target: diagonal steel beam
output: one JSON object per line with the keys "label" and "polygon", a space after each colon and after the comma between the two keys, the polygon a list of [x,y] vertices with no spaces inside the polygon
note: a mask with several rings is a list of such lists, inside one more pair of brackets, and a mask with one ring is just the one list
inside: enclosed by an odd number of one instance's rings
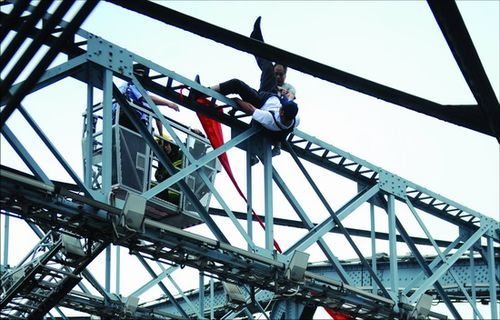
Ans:
{"label": "diagonal steel beam", "polygon": [[[20,1],[16,1],[12,10],[9,14],[2,22],[2,28],[0,28],[0,42],[2,42],[9,31],[13,26],[19,22],[19,19],[21,15],[25,10],[28,6],[30,1],[28,0],[24,0]],[[7,3],[6,3],[1,2],[0,5],[7,5]]]}
{"label": "diagonal steel beam", "polygon": [[[293,196],[293,194],[281,177],[277,171],[277,170],[273,168],[273,178],[275,182],[282,192],[282,193],[289,202],[294,209],[297,214],[302,221],[303,225],[302,227],[306,228],[309,231],[315,227],[302,207],[298,202]],[[352,280],[347,274],[337,257],[336,257],[328,246],[326,242],[323,238],[319,238],[317,243],[318,245],[337,272],[342,281],[348,284],[352,284]]]}
{"label": "diagonal steel beam", "polygon": [[[52,62],[63,47],[67,45],[67,41],[73,36],[80,26],[97,4],[99,0],[87,0],[82,6],[71,21],[64,30],[37,65],[20,88],[14,93],[0,114],[0,128],[3,127],[7,120],[18,106],[25,96],[36,84],[44,72]],[[11,84],[0,83],[0,88],[2,93],[7,92]]]}
{"label": "diagonal steel beam", "polygon": [[50,140],[44,133],[38,125],[21,104],[18,109],[23,116],[37,134],[40,139],[44,142],[47,147],[52,153],[53,155],[59,162],[81,190],[87,195],[93,199],[93,190],[87,188],[81,180],[77,174],[57,149],[50,141]]}
{"label": "diagonal steel beam", "polygon": [[[185,310],[182,307],[164,284],[160,281],[159,280],[158,285],[165,294],[166,294],[169,299],[175,306],[179,313],[186,319],[190,318],[189,317]],[[148,263],[144,257],[137,253],[136,252],[136,256],[141,263],[151,276],[154,280],[155,279],[159,277],[154,271]]]}
{"label": "diagonal steel beam", "polygon": [[[32,30],[37,23],[39,23],[45,13],[54,0],[43,0],[35,7],[33,11],[20,26],[19,30],[8,44],[2,51],[0,58],[0,70],[4,70],[5,66],[9,63],[14,55],[18,52],[22,45],[27,39],[27,35],[32,32]],[[43,44],[34,40],[26,50],[23,56],[28,59],[32,59],[37,49]],[[22,66],[26,64],[22,62],[23,58],[22,58],[18,62]],[[47,32],[49,32],[51,28],[47,28]],[[23,20],[18,19],[18,23]],[[11,71],[16,69],[15,66]],[[4,27],[2,22],[2,24],[2,30]]]}
{"label": "diagonal steel beam", "polygon": [[[445,255],[441,251],[434,239],[415,209],[411,203],[407,198],[406,203],[416,220],[422,230],[430,241],[432,245],[437,253],[438,257],[440,258],[443,263],[446,263],[446,259]],[[450,269],[449,273],[469,303],[472,307],[474,313],[480,317],[480,313],[474,303],[475,299],[472,299],[464,287],[460,282],[457,273]],[[416,248],[415,243],[409,238],[412,241],[412,245]]]}
{"label": "diagonal steel beam", "polygon": [[[402,224],[397,217],[394,217],[394,221],[397,229],[400,234],[404,239],[406,243],[415,257],[418,263],[423,270],[427,277],[434,277],[433,273],[429,266],[426,263],[424,258],[419,251],[415,244]],[[444,289],[438,281],[432,283],[455,319],[461,319],[460,315],[451,301]],[[420,297],[420,295],[415,295],[415,294],[411,297]],[[386,211],[388,215],[389,211]],[[419,293],[422,294],[423,292]]]}
{"label": "diagonal steel beam", "polygon": [[[86,55],[82,54],[71,59],[66,62],[47,70],[32,89],[29,93],[30,94],[46,87],[62,79],[71,75],[72,76],[76,69],[81,68],[86,65],[87,59]],[[25,82],[19,82],[13,85],[10,89],[11,94],[17,91],[20,86]],[[10,98],[10,95],[1,98],[0,107],[6,104]]]}
{"label": "diagonal steel beam", "polygon": [[[0,92],[3,97],[8,92],[8,88],[11,86],[44,44],[44,40],[53,33],[54,29],[73,5],[75,0],[65,0],[60,3],[53,15],[50,16],[41,32],[37,34],[27,48],[23,53],[3,80],[0,86]],[[0,70],[4,67],[15,53],[17,48],[25,39],[30,30],[40,19],[42,15],[47,9],[52,1],[44,0],[35,9],[29,19],[25,22],[26,27],[22,26],[12,41],[6,49],[7,56],[3,57],[3,60],[0,59]]]}
{"label": "diagonal steel beam", "polygon": [[1,132],[12,147],[21,158],[26,165],[33,173],[39,179],[45,183],[49,185],[54,185],[47,176],[43,170],[38,164],[31,156],[23,145],[17,138],[15,134],[11,131],[6,124],[1,130]]}
{"label": "diagonal steel beam", "polygon": [[427,0],[429,6],[450,48],[461,71],[479,106],[482,116],[499,143],[500,141],[500,106],[494,91],[483,67],[481,61],[466,27],[455,1],[451,0]]}

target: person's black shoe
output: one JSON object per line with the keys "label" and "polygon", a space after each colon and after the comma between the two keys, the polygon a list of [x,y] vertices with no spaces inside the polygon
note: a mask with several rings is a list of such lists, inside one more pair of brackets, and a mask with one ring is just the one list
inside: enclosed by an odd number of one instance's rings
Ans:
{"label": "person's black shoe", "polygon": [[256,20],[254,24],[253,30],[250,36],[252,38],[263,42],[264,41],[260,25],[261,19],[260,15]]}
{"label": "person's black shoe", "polygon": [[272,149],[271,153],[273,158],[274,157],[277,156],[281,154],[281,147],[277,146],[276,146]]}

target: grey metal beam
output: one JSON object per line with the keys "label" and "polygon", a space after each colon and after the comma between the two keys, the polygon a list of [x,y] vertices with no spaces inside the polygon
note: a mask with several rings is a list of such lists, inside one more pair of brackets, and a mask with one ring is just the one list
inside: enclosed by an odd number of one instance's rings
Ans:
{"label": "grey metal beam", "polygon": [[455,1],[451,0],[427,0],[429,6],[449,46],[462,73],[478,104],[484,122],[488,124],[490,130],[500,144],[500,106],[495,93],[487,76],[475,47]]}
{"label": "grey metal beam", "polygon": [[[404,238],[406,243],[415,257],[420,266],[428,278],[435,276],[432,271],[429,267],[425,262],[423,257],[416,246],[411,240],[406,230],[401,223],[397,217],[394,217],[394,223],[397,228],[399,232]],[[461,319],[460,315],[439,282],[435,281],[433,284],[436,290],[441,297],[445,303],[449,310],[456,319]],[[414,293],[411,298],[416,297],[420,298],[420,295]],[[391,264],[391,270],[394,268]],[[411,302],[415,302],[414,298]],[[392,213],[386,212],[390,215]],[[389,209],[391,206],[389,203]],[[423,291],[421,294],[426,291]]]}
{"label": "grey metal beam", "polygon": [[[177,311],[185,318],[190,318],[180,304],[178,304],[176,300],[165,285],[164,285],[161,281],[157,283],[158,285],[165,294],[176,307]],[[136,254],[136,256],[148,272],[153,279],[159,278],[158,277],[158,276],[147,262],[145,258],[138,254]]]}
{"label": "grey metal beam", "polygon": [[[200,269],[203,268],[218,277],[285,293],[295,292],[298,288],[285,277],[285,263],[238,248],[155,221],[146,218],[145,222],[146,234],[134,234],[135,238],[145,241],[145,245],[128,237],[115,239],[115,243],[129,247],[133,253],[138,252],[142,255],[160,261],[169,261]],[[92,211],[87,206],[91,203],[99,208],[107,208],[107,204],[99,204],[95,201],[86,202],[84,197],[78,198],[80,203],[61,199],[55,205],[51,205],[47,189],[35,181],[31,182],[27,179],[15,180],[1,178],[6,182],[0,186],[1,196],[10,196],[13,200],[18,197],[16,189],[12,188],[15,184],[23,184],[23,201],[34,207],[59,213],[52,216],[37,215],[37,209],[30,212],[24,212],[15,206],[6,207],[1,209],[10,211],[15,215],[36,221],[42,225],[47,218],[51,225],[64,225],[65,229],[77,234],[84,233],[103,239],[112,238],[114,225],[110,216],[108,221],[100,219],[99,211],[95,207]],[[357,305],[367,312],[376,305],[377,314],[386,317],[392,313],[392,301],[378,296],[362,292],[355,288],[327,278],[306,272],[305,276],[307,280],[296,294],[307,299],[318,300],[309,296],[311,289],[325,297],[331,297],[331,302],[325,302],[327,305],[339,301]],[[87,212],[84,222],[75,218],[83,212]],[[118,210],[111,208],[110,214],[119,214]],[[71,198],[71,193],[65,195]],[[65,191],[61,189],[60,193]]]}
{"label": "grey metal beam", "polygon": [[[54,0],[43,0],[45,1],[40,1],[33,11],[26,19],[7,46],[2,49],[2,54],[0,57],[0,70],[3,70],[12,58],[18,51],[24,41],[25,41],[35,25],[40,22],[45,13]],[[39,38],[35,38],[16,63],[3,81],[5,81],[5,85],[8,86],[12,85],[23,69],[33,57],[36,52],[41,47],[43,43]],[[68,1],[64,6],[59,6],[57,10],[54,14],[55,19],[50,21],[46,31],[48,34],[57,23],[57,19],[61,19],[72,3]],[[4,91],[0,96],[4,97]],[[2,22],[2,31],[4,26]],[[5,29],[7,32],[9,29]]]}
{"label": "grey metal beam", "polygon": [[[470,258],[463,256],[449,269],[459,276],[459,281],[470,290],[475,286],[477,290],[477,295],[474,301],[478,302],[489,296],[489,268],[488,263],[479,258]],[[374,283],[367,283],[368,273],[359,261],[342,261],[343,267],[353,280],[353,285],[366,291],[370,291]],[[422,270],[420,265],[414,256],[400,256],[398,262],[400,269],[398,276],[398,283],[402,286],[408,286],[412,278]],[[457,285],[452,277],[444,277],[439,280],[442,287],[454,301],[465,301],[467,300]],[[339,275],[334,269],[331,263],[308,265],[308,271],[323,275],[333,279],[340,279]],[[390,287],[390,266],[388,256],[379,256],[375,262],[378,266],[378,271],[382,274],[381,278],[385,287]],[[215,282],[214,292],[217,310],[223,307],[227,307],[227,302],[225,298],[225,293],[220,282]],[[153,304],[155,309],[170,313],[174,312],[175,308],[171,302],[166,299]],[[188,293],[187,298],[193,303],[197,304],[198,290],[193,290]],[[469,276],[470,264],[470,259],[474,260],[476,278],[473,282]],[[440,300],[435,288],[430,288],[428,293],[434,296],[436,302]],[[265,305],[271,299],[277,298],[273,295],[268,295],[260,302]],[[497,268],[500,268],[500,256],[497,256],[494,263]],[[177,299],[184,307],[189,305],[179,297]],[[433,261],[433,257],[424,257],[425,262]],[[423,279],[420,279],[420,281],[414,284],[414,288],[418,288]]]}
{"label": "grey metal beam", "polygon": [[[294,228],[309,228],[301,221],[274,217],[274,225],[283,226]],[[368,230],[349,228],[345,229],[353,236],[370,238],[372,231]],[[417,237],[412,237],[412,240],[418,245],[432,245],[431,241],[427,238]],[[208,212],[212,215],[227,217],[227,214],[222,209],[210,207]],[[374,238],[380,240],[388,240],[389,237],[388,233],[374,231]],[[439,247],[447,247],[452,242],[445,240],[434,239]],[[247,219],[246,213],[233,211],[233,215],[238,219],[243,220]],[[403,238],[397,234],[396,238],[398,242],[404,242]],[[334,228],[328,232],[340,234],[339,230]],[[318,223],[312,222],[310,228],[314,227],[318,225]],[[257,217],[252,217],[252,221],[257,222]],[[265,216],[259,215],[258,216],[262,221]],[[278,184],[279,187],[287,187],[284,185]]]}
{"label": "grey metal beam", "polygon": [[[398,176],[386,171],[381,168],[348,153],[334,146],[308,134],[296,129],[289,137],[284,147],[288,152],[294,151],[301,158],[356,182],[365,187],[374,185],[378,180],[381,173],[398,179],[401,185],[406,185],[406,195],[414,207],[472,232],[478,230],[481,219],[492,219],[484,216],[478,212],[469,208]],[[500,233],[491,234],[495,242],[500,242]],[[372,203],[383,208],[380,202],[372,201]]]}
{"label": "grey metal beam", "polygon": [[40,167],[36,161],[32,158],[28,151],[23,145],[17,138],[15,134],[11,131],[7,125],[1,128],[2,133],[11,146],[16,152],[20,157],[26,165],[32,172],[36,176],[43,182],[47,184],[52,184],[52,183],[45,173]]}
{"label": "grey metal beam", "polygon": [[[61,50],[66,43],[75,33],[80,26],[97,4],[99,0],[90,0],[85,2],[75,15],[71,21],[47,52],[34,69],[23,84],[12,96],[0,114],[0,128],[2,128],[7,120],[23,99],[26,94],[34,87],[43,73]],[[49,20],[54,24],[51,29],[46,25],[42,32],[43,33],[39,41],[43,41],[43,38],[49,36],[53,29],[60,21],[63,14],[67,11],[65,7],[68,3],[72,4],[73,1],[68,0],[62,2],[60,11],[58,6],[57,13]],[[5,80],[0,83],[0,95],[4,96],[8,94],[11,86],[17,78],[15,69],[7,81]],[[19,68],[24,68],[25,65],[19,65]]]}
{"label": "grey metal beam", "polygon": [[[309,230],[313,229],[316,226],[311,221],[303,209],[297,201],[292,195],[292,193],[289,189],[286,184],[278,173],[276,169],[273,169],[273,176],[274,180],[284,195],[296,212],[302,221],[303,225],[299,227],[305,228]],[[339,260],[333,253],[329,247],[324,239],[320,238],[317,243],[320,248],[323,252],[327,258],[333,265],[341,276],[341,280],[350,285],[352,281],[350,280],[340,264]],[[341,231],[334,229],[329,231],[331,232],[335,230],[339,233]]]}
{"label": "grey metal beam", "polygon": [[29,114],[21,104],[18,109],[23,116],[43,142],[52,153],[76,184],[84,193],[90,197],[93,197],[93,192],[84,185],[80,178],[67,162],[62,155],[53,145],[48,138]]}
{"label": "grey metal beam", "polygon": [[[19,19],[22,14],[28,6],[30,2],[30,0],[20,0],[13,4],[14,7],[6,18],[2,20],[2,27],[0,30],[0,42],[2,42],[9,31],[14,25],[15,24],[19,22]],[[0,6],[5,5],[7,5],[6,1],[5,3],[1,3]]]}

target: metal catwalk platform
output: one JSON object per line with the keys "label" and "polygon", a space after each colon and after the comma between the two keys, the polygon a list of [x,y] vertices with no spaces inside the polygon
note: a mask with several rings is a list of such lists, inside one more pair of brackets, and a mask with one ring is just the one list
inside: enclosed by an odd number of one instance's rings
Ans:
{"label": "metal catwalk platform", "polygon": [[[14,1],[2,3],[0,39],[4,48],[0,62],[2,73],[8,62],[12,66],[1,81],[1,134],[31,172],[22,172],[1,165],[0,208],[6,231],[3,250],[6,258],[9,245],[9,220],[23,220],[40,240],[17,265],[2,264],[0,317],[5,319],[78,318],[73,311],[106,319],[249,318],[261,313],[267,318],[310,318],[317,307],[324,307],[340,316],[356,319],[434,319],[446,317],[431,310],[432,302],[442,302],[454,319],[463,318],[454,304],[466,302],[477,318],[496,318],[498,314],[500,222],[370,163],[297,129],[288,138],[282,149],[291,155],[292,161],[285,169],[273,164],[269,140],[239,111],[233,116],[227,112],[236,106],[233,100],[78,27],[98,2],[52,1]],[[68,150],[58,150],[22,104],[24,97],[69,78],[78,80],[88,90],[82,142],[84,176],[79,176],[64,158]],[[251,211],[242,213],[232,209],[217,187],[218,157],[233,148],[246,152],[247,164],[236,169],[246,172],[247,196],[252,208],[252,182],[261,178],[264,185],[264,247],[254,243]],[[121,94],[114,82],[118,79],[131,82],[143,93],[151,92],[218,121],[231,129],[232,138],[214,150],[186,125],[165,117],[151,99],[146,98],[147,106],[135,106]],[[147,1],[110,1],[151,17],[221,41],[227,45],[272,59],[279,53],[271,47],[213,26],[209,28],[201,22]],[[110,288],[110,244],[126,248],[151,279],[126,298]],[[498,138],[497,116],[498,102],[486,86],[475,86],[478,82],[490,84],[481,73],[464,73],[479,104],[491,118],[482,123],[473,110],[467,120],[459,115],[431,115]],[[21,143],[16,130],[9,120],[15,111],[43,143],[55,160],[53,165],[63,168],[72,181],[59,182],[35,160],[40,147]],[[342,177],[356,190],[344,204],[335,210],[306,167],[306,163],[325,172],[325,176]],[[294,195],[294,191],[283,176],[285,170],[305,179],[329,216],[322,221],[312,221],[310,209]],[[349,87],[368,94],[395,98],[399,105],[413,109],[422,101],[429,107],[438,106],[401,92],[348,76]],[[184,155],[182,168],[176,168],[152,135],[151,125],[157,119]],[[289,53],[290,67],[338,83],[336,71]],[[185,266],[200,271],[199,292],[186,292],[169,276],[173,272],[182,272]],[[275,248],[274,239],[279,238],[277,226],[307,231],[280,253]],[[273,186],[282,193],[298,220],[275,219]],[[457,18],[455,11],[445,14],[442,10],[454,9],[454,2],[429,1],[430,6],[445,33],[447,20]],[[340,258],[341,250],[325,240],[331,234],[340,235],[358,259],[349,262]],[[86,267],[102,253],[105,257],[105,282],[104,286]],[[470,60],[457,58],[464,71],[479,69],[468,48],[457,48],[453,52]],[[245,247],[235,246],[225,226],[215,222],[215,217],[223,217],[245,242]],[[446,237],[435,233],[426,222],[428,217],[448,227]],[[348,221],[361,211],[371,228],[364,230]],[[140,295],[157,286],[162,294],[155,301],[143,302]],[[313,247],[320,250],[327,260],[322,266],[308,260]],[[126,128],[114,119],[115,106],[132,122],[133,127]],[[251,169],[250,160],[252,153],[260,157],[263,168],[261,177]],[[131,71],[135,63],[145,64],[151,71],[148,76],[138,77]],[[162,165],[171,176],[166,180],[153,182],[151,176]],[[377,230],[375,223],[375,213],[386,215],[385,231]],[[208,95],[209,107],[192,97],[195,90]],[[25,53],[16,55],[16,49],[28,38],[32,39]],[[191,231],[190,226],[206,225],[208,234],[202,235]],[[149,117],[148,127],[137,118],[135,110],[140,110]],[[172,190],[180,195],[180,200],[168,200],[161,195]],[[31,70],[26,66],[39,51],[42,57]],[[489,303],[489,314],[483,314],[477,307],[478,302]],[[397,247],[403,243],[411,256],[403,258]],[[371,246],[371,253],[361,248],[358,239],[364,239]],[[382,243],[390,249],[387,255],[375,254]],[[76,11],[69,23],[62,20],[68,10]],[[165,283],[170,280],[179,293],[174,295]],[[21,83],[15,80],[27,69],[29,74]],[[45,13],[51,4],[57,5],[52,16]],[[56,56],[65,61],[49,69]],[[436,254],[429,256],[423,253],[422,247],[430,248]],[[205,286],[205,278],[217,279],[209,286]],[[448,41],[453,48],[455,37]]]}

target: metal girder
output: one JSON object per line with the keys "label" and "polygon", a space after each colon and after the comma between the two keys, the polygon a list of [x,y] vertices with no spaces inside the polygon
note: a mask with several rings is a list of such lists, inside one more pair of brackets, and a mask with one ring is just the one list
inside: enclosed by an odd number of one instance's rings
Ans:
{"label": "metal girder", "polygon": [[[7,120],[24,98],[36,84],[42,75],[60,51],[62,47],[66,45],[68,40],[73,37],[77,30],[97,4],[99,0],[89,0],[84,3],[64,30],[37,65],[24,82],[22,86],[14,93],[0,114],[0,128],[2,128]],[[29,48],[5,78],[0,84],[0,96],[5,96],[9,94],[10,88],[21,71],[20,68],[24,69],[29,59],[33,58],[34,54],[51,34],[62,19],[63,15],[70,9],[74,1],[68,0],[64,0],[59,6],[49,20],[39,36],[34,39]]]}
{"label": "metal girder", "polygon": [[[477,283],[472,282],[468,272],[470,268],[469,259],[467,256],[463,256],[449,269],[457,274],[460,282],[470,291],[475,284],[476,286],[477,301],[488,297],[488,266],[481,258],[474,258],[475,280]],[[416,276],[422,269],[414,256],[403,256],[398,258],[398,264],[401,268],[398,274],[398,283],[403,287],[413,286],[412,292],[424,281],[420,278],[418,282],[412,282]],[[364,266],[357,260],[351,260],[347,261],[341,261],[343,267],[353,281],[352,285],[369,292],[373,285],[368,272]],[[466,301],[466,298],[459,288],[452,276],[441,277],[440,282],[449,297],[456,301]],[[224,314],[229,308],[221,282],[215,282],[214,299],[215,305],[214,307],[217,311],[217,315]],[[390,286],[389,280],[390,276],[389,260],[387,255],[378,255],[376,261],[381,279],[386,287]],[[331,263],[317,264],[308,266],[309,271],[335,279],[340,280],[340,276],[334,269]],[[171,302],[165,299],[154,304],[155,308],[164,312],[175,313],[175,308]],[[197,304],[198,294],[198,290],[194,290],[188,293],[187,297],[193,304]],[[270,294],[265,296],[261,303],[265,305],[272,299],[281,299]],[[440,300],[434,288],[430,288],[428,292],[434,296],[436,302]],[[187,309],[187,303],[178,297],[178,302]],[[500,255],[495,258],[495,264],[500,268]],[[432,261],[434,257],[426,256],[424,258],[426,262]]]}
{"label": "metal girder", "polygon": [[43,182],[47,184],[51,184],[51,182],[45,173],[31,156],[24,146],[20,142],[6,124],[1,130],[2,134],[10,144],[26,165],[32,172],[36,176]]}
{"label": "metal girder", "polygon": [[[443,105],[403,92],[371,81],[283,50],[192,17],[150,1],[142,0],[133,1],[117,0],[107,0],[107,1],[165,23],[234,48],[273,61],[278,61],[294,69],[322,79],[400,106],[473,130],[496,137],[497,135],[488,124],[483,117],[477,106],[460,106]],[[490,120],[495,122],[495,117]]]}
{"label": "metal girder", "polygon": [[[183,320],[187,318],[172,313],[156,310],[152,310],[149,308],[138,306],[136,310],[132,312],[128,309],[125,302],[119,301],[113,301],[111,304],[101,297],[73,291],[60,300],[59,305],[63,307],[108,319],[116,319],[133,320],[137,319],[152,320],[167,320],[174,319]],[[90,317],[78,318],[87,320]],[[66,319],[77,319],[73,317],[69,317]]]}
{"label": "metal girder", "polygon": [[[208,271],[215,276],[229,280],[245,283],[284,294],[296,291],[296,285],[285,277],[285,264],[220,242],[184,231],[146,218],[145,222],[146,232],[112,240],[117,244],[128,247],[132,252],[160,261],[166,260]],[[14,215],[41,225],[48,224],[61,227],[76,234],[89,234],[100,239],[113,239],[114,229],[114,216],[120,215],[118,210],[105,204],[94,201],[88,201],[61,188],[56,190],[52,187],[42,185],[37,181],[20,176],[2,174],[3,183],[0,190],[2,209]],[[296,294],[307,300],[327,306],[331,304],[336,307],[341,303],[347,306],[356,305],[359,310],[372,313],[378,317],[385,318],[392,314],[393,301],[363,292],[341,283],[306,271],[305,276],[306,281]],[[18,204],[21,196],[24,204],[34,208],[28,212],[21,210]],[[87,212],[85,221],[76,219],[82,211]],[[60,194],[65,194],[66,200],[58,198]],[[319,295],[311,295],[311,291],[317,292]],[[107,214],[102,214],[106,208]],[[54,212],[48,215],[44,212]],[[377,310],[371,310],[375,305]]]}
{"label": "metal girder", "polygon": [[[279,218],[275,218],[274,224],[279,226],[283,226],[295,228],[307,228],[302,221]],[[353,236],[359,237],[370,238],[371,236],[371,230],[366,230],[350,228],[345,229]],[[416,237],[411,237],[413,242],[418,245],[425,245],[429,246],[433,244],[428,238]],[[223,210],[216,208],[210,208],[208,212],[212,215],[227,217],[227,215]],[[388,240],[388,233],[380,232],[375,232],[375,239],[382,240]],[[440,247],[446,247],[450,245],[451,241],[435,239],[436,244]],[[248,219],[246,213],[239,212],[233,211],[233,214],[237,219],[244,220]],[[329,231],[331,233],[341,234],[341,231],[335,228]],[[398,242],[404,242],[403,238],[399,235],[397,235],[396,238]],[[257,222],[257,217],[252,217],[252,221]],[[312,223],[312,227],[318,226],[318,223]],[[258,218],[264,219],[264,216],[258,215]],[[500,252],[499,250],[496,251]]]}
{"label": "metal girder", "polygon": [[[494,220],[484,216],[476,211],[466,207],[407,180],[384,170],[383,169],[316,138],[296,129],[289,137],[283,149],[287,151],[293,150],[298,156],[308,161],[356,182],[363,186],[371,186],[379,182],[381,172],[384,176],[384,179],[391,177],[398,180],[398,183],[404,187],[404,194],[414,207],[466,229],[472,231],[478,230],[482,218]],[[491,234],[495,242],[500,243],[500,234]],[[383,207],[380,202],[371,199],[373,204]],[[400,190],[396,194],[400,195]]]}
{"label": "metal girder", "polygon": [[[29,0],[21,0],[15,2],[14,7],[8,16],[4,19],[2,19],[2,27],[4,27],[0,29],[0,42],[4,40],[5,36],[7,35],[9,31],[15,24],[19,22],[21,16],[28,6],[30,2]],[[0,5],[7,5],[7,3],[2,2]]]}
{"label": "metal girder", "polygon": [[[178,304],[174,297],[170,292],[166,286],[161,282],[159,282],[158,285],[167,297],[173,302],[176,307],[177,311],[181,314],[182,317],[187,318],[188,318],[186,311],[182,308],[180,304]],[[137,254],[137,257],[141,263],[146,269],[150,275],[153,279],[157,278],[158,276],[154,271],[149,265],[148,263],[141,255]]]}
{"label": "metal girder", "polygon": [[429,6],[450,48],[461,71],[478,104],[476,109],[480,109],[484,123],[487,123],[492,134],[500,144],[500,106],[494,91],[483,67],[481,61],[458,9],[456,2],[452,0],[427,0]]}

